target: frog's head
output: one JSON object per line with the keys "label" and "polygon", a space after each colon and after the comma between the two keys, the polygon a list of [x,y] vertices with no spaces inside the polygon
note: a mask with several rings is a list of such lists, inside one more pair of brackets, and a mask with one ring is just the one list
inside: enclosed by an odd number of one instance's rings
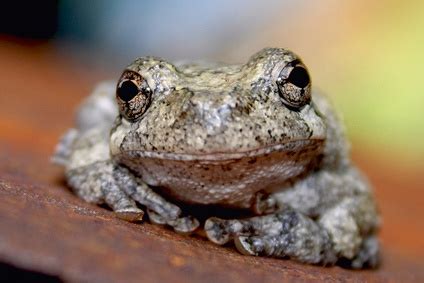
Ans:
{"label": "frog's head", "polygon": [[116,97],[120,112],[120,116],[111,136],[111,151],[113,156],[125,164],[144,157],[171,160],[196,160],[200,162],[215,162],[241,159],[245,157],[254,158],[277,152],[296,154],[312,152],[315,157],[321,150],[321,145],[325,138],[326,127],[322,119],[317,113],[311,95],[311,81],[305,65],[295,54],[287,50],[276,48],[268,48],[257,53],[244,65],[222,65],[210,67],[198,65],[185,65],[175,66],[161,59],[149,57],[139,58],[126,68],[118,82]]}

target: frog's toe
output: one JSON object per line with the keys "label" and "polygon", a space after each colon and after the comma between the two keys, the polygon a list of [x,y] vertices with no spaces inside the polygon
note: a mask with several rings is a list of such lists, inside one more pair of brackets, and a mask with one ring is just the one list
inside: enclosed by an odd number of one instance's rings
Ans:
{"label": "frog's toe", "polygon": [[163,225],[167,224],[166,219],[162,216],[154,211],[150,209],[147,209],[147,213],[149,217],[150,222],[157,225]]}
{"label": "frog's toe", "polygon": [[227,227],[226,220],[221,219],[214,217],[210,217],[212,218],[207,219],[204,226],[204,229],[209,240],[219,245],[223,245],[230,241],[231,237],[231,235],[228,230]]}
{"label": "frog's toe", "polygon": [[127,208],[119,209],[115,211],[114,211],[116,216],[121,219],[132,222],[142,220],[144,213],[141,209],[134,207],[129,207]]}
{"label": "frog's toe", "polygon": [[[118,187],[116,183],[111,182],[107,183],[106,181],[102,181],[101,189],[104,196],[104,200],[109,207],[114,211],[116,216],[122,219],[129,221],[136,221],[141,220],[144,214],[143,210],[139,209],[134,201],[129,197]],[[101,177],[106,178],[105,175]],[[108,184],[107,186],[103,184]]]}
{"label": "frog's toe", "polygon": [[199,221],[195,218],[191,216],[186,216],[188,217],[182,217],[177,219],[172,225],[174,229],[177,233],[184,234],[190,234],[196,230],[199,226],[200,225]]}
{"label": "frog's toe", "polygon": [[362,244],[360,250],[356,256],[351,260],[341,260],[341,265],[345,267],[354,269],[371,268],[376,268],[380,264],[381,258],[379,250],[379,244],[378,240],[376,236],[371,236],[366,238]]}
{"label": "frog's toe", "polygon": [[278,206],[276,200],[271,196],[261,191],[256,194],[255,197],[252,207],[253,212],[258,215],[261,215],[273,213],[278,210]]}
{"label": "frog's toe", "polygon": [[154,224],[161,225],[168,225],[172,227],[177,232],[181,234],[190,234],[196,230],[199,226],[200,225],[199,221],[195,218],[191,216],[182,217],[175,219],[167,219],[159,214],[152,210],[147,210],[150,222]]}
{"label": "frog's toe", "polygon": [[258,255],[258,250],[259,252],[261,244],[258,238],[255,242],[255,239],[251,237],[243,236],[239,236],[234,238],[234,243],[236,248],[241,254],[246,255]]}

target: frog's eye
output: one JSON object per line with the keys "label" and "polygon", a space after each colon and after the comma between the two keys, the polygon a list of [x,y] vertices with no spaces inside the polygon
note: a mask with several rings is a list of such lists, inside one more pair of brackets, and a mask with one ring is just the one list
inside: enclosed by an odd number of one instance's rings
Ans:
{"label": "frog's eye", "polygon": [[116,96],[119,109],[120,113],[129,121],[134,121],[138,119],[145,112],[148,107],[150,103],[151,97],[151,90],[148,85],[145,79],[141,75],[134,71],[126,70],[122,75],[118,83],[116,92]]}
{"label": "frog's eye", "polygon": [[310,102],[311,98],[311,84],[310,77],[306,68],[299,60],[295,60],[284,67],[281,71],[277,79],[277,83],[280,96],[285,104],[289,106],[297,109],[301,107]]}

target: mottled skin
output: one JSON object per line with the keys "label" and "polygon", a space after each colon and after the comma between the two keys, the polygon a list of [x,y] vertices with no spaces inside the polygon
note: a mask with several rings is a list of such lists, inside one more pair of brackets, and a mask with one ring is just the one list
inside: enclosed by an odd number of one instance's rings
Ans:
{"label": "mottled skin", "polygon": [[287,50],[276,48],[269,48],[256,53],[246,64],[205,66],[197,64],[176,66],[159,58],[145,57],[137,59],[124,70],[115,93],[115,84],[102,83],[79,109],[76,128],[69,131],[58,146],[55,160],[65,166],[68,183],[80,197],[89,202],[108,204],[119,217],[132,221],[140,219],[143,215],[142,207],[148,211],[150,222],[171,225],[177,232],[190,233],[199,226],[199,221],[190,216],[183,216],[181,209],[171,202],[218,206],[225,210],[236,208],[251,211],[252,217],[226,220],[210,216],[204,225],[207,237],[216,244],[224,244],[231,240],[242,254],[293,258],[303,262],[329,265],[338,262],[353,268],[374,267],[378,264],[378,242],[375,235],[379,224],[379,218],[369,185],[349,160],[347,144],[340,125],[327,100],[321,95],[313,90],[305,66],[295,54]]}

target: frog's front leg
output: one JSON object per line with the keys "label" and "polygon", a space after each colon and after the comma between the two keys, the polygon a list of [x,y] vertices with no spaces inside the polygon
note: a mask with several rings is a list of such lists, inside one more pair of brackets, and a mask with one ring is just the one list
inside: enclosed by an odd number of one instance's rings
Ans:
{"label": "frog's front leg", "polygon": [[89,202],[96,203],[105,203],[115,212],[118,217],[131,221],[140,220],[143,215],[143,211],[135,203],[139,203],[147,208],[151,221],[157,223],[164,224],[172,226],[178,232],[185,233],[189,233],[193,231],[199,226],[199,222],[195,219],[191,217],[181,217],[181,209],[175,205],[167,201],[130,172],[128,169],[116,163],[110,159],[108,139],[109,131],[109,127],[98,127],[82,132],[75,129],[71,130],[64,138],[59,145],[57,154],[66,168],[66,175],[68,183],[79,197]]}
{"label": "frog's front leg", "polygon": [[307,178],[298,182],[292,187],[263,199],[257,206],[267,213],[272,214],[241,220],[227,220],[211,218],[204,225],[209,239],[221,245],[233,238],[239,251],[245,254],[295,258],[300,261],[310,263],[333,264],[339,259],[343,259],[353,268],[378,265],[378,242],[374,235],[379,223],[376,209],[368,186],[359,173],[354,168],[350,167],[341,171],[322,171],[312,174]]}
{"label": "frog's front leg", "polygon": [[166,225],[173,227],[175,231],[183,234],[190,233],[197,229],[199,225],[198,220],[190,216],[180,217],[181,213],[181,209],[177,206],[167,201],[153,190],[141,180],[133,175],[127,168],[120,166],[114,166],[113,177],[117,183],[130,198],[143,205],[147,208],[147,212],[149,216],[149,220],[153,223],[157,224]]}

